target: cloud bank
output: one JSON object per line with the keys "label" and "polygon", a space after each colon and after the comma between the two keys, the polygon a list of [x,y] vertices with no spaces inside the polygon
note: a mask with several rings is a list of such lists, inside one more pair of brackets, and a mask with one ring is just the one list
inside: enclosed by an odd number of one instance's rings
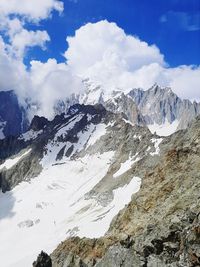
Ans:
{"label": "cloud bank", "polygon": [[162,86],[170,86],[181,98],[200,99],[200,66],[181,66],[174,68],[170,68],[164,59],[164,55],[160,51],[158,47],[154,45],[149,45],[137,37],[128,35],[114,23],[110,23],[105,20],[93,24],[89,23],[78,29],[73,37],[68,37],[67,40],[69,47],[65,54],[67,62],[72,71],[81,76],[90,78],[97,81],[101,84],[106,85],[108,90],[116,88],[126,89],[136,87],[140,87],[145,89],[149,88],[156,82]]}
{"label": "cloud bank", "polygon": [[51,17],[53,11],[62,12],[64,7],[62,2],[57,0],[46,0],[42,1],[36,0],[20,0],[24,3],[19,5],[17,0],[0,0],[0,90],[9,90],[13,89],[17,93],[22,104],[24,104],[27,99],[33,103],[37,103],[37,109],[35,113],[45,116],[49,118],[53,117],[53,108],[56,101],[63,99],[74,93],[79,93],[83,91],[82,79],[89,78],[102,85],[105,91],[109,91],[116,89],[127,90],[133,88],[141,88],[148,89],[156,82],[162,86],[170,86],[181,98],[200,99],[200,66],[179,66],[175,68],[170,68],[164,58],[164,56],[156,45],[151,45],[141,40],[136,36],[128,35],[114,23],[111,23],[105,20],[94,23],[88,23],[76,31],[74,36],[67,37],[68,49],[64,52],[63,63],[57,63],[56,59],[50,59],[45,62],[40,62],[39,60],[31,61],[29,69],[24,65],[23,60],[27,50],[34,46],[38,46],[45,50],[46,43],[50,41],[50,37],[47,31],[42,31],[38,30],[32,31],[27,29],[27,26],[30,22],[36,25],[42,20]]}

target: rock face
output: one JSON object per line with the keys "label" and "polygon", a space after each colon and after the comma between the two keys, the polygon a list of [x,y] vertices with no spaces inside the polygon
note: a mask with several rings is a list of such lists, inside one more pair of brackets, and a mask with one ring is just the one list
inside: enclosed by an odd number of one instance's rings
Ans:
{"label": "rock face", "polygon": [[146,91],[139,89],[133,89],[123,94],[123,90],[111,91],[107,94],[103,87],[104,86],[94,84],[88,80],[84,80],[83,83],[86,89],[82,95],[73,95],[66,100],[60,101],[55,106],[55,112],[59,114],[67,111],[70,106],[76,103],[87,104],[92,104],[101,103],[108,110],[115,113],[123,112],[130,121],[134,124],[148,126],[153,133],[155,132],[160,135],[169,135],[180,129],[186,129],[193,119],[200,114],[200,104],[198,103],[187,100],[183,100],[176,95],[170,88],[161,88],[156,84]]}
{"label": "rock face", "polygon": [[28,127],[28,121],[26,117],[26,113],[24,109],[20,106],[16,95],[15,95],[13,91],[9,91],[5,92],[1,91],[3,92],[0,92],[0,139],[4,139],[2,138],[12,135],[10,136],[15,136],[20,134],[21,133],[26,131]]}
{"label": "rock face", "polygon": [[166,120],[170,125],[175,121],[179,122],[178,123],[177,129],[186,129],[191,122],[200,112],[200,104],[195,102],[193,103],[188,100],[182,100],[169,88],[161,88],[156,83],[153,87],[146,91],[139,89],[134,89],[128,94],[131,96],[144,118],[146,125],[156,124],[161,125],[166,123]]}
{"label": "rock face", "polygon": [[[160,145],[160,157],[154,167],[148,168],[144,172],[140,191],[134,195],[131,201],[113,220],[109,230],[103,238],[94,240],[82,239],[75,238],[64,241],[51,255],[53,266],[59,267],[63,267],[66,259],[69,261],[72,255],[79,258],[86,266],[109,267],[130,267],[128,266],[140,267],[144,266],[151,267],[157,266],[162,267],[184,267],[199,266],[200,258],[200,203],[199,198],[200,178],[198,169],[200,165],[200,117],[198,117],[188,130],[178,132],[170,137],[166,138]],[[139,164],[142,169],[148,161],[143,165]],[[79,263],[73,266],[81,266]],[[101,246],[97,246],[100,242]]]}
{"label": "rock face", "polygon": [[34,116],[34,117],[30,125],[29,130],[37,131],[42,130],[43,130],[43,128],[47,125],[49,121],[45,118],[44,117]]}
{"label": "rock face", "polygon": [[90,105],[100,104],[104,106],[107,110],[117,114],[121,113],[125,114],[127,118],[131,123],[139,125],[144,125],[144,121],[145,122],[141,113],[138,109],[134,101],[130,96],[126,94],[121,91],[115,91],[111,92],[108,96],[104,94],[102,87],[97,85],[97,86],[94,85],[88,81],[84,82],[86,81],[83,82],[86,88],[86,92],[81,95],[76,95],[72,94],[69,98],[66,99],[61,101],[61,99],[55,106],[55,114],[67,113],[68,109],[73,105],[77,104],[77,103],[81,104]]}

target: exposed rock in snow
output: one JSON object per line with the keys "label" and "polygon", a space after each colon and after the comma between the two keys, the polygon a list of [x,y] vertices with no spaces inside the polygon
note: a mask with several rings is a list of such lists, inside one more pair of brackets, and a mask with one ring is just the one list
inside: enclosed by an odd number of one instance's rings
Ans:
{"label": "exposed rock in snow", "polygon": [[[100,105],[93,106],[75,105],[69,109],[67,115],[60,115],[40,129],[30,130],[21,137],[13,140],[13,146],[18,139],[26,143],[27,147],[24,153],[15,156],[14,159],[9,158],[0,166],[0,173],[2,181],[0,185],[4,186],[7,182],[10,186],[3,189],[15,187],[11,191],[0,195],[0,229],[2,233],[1,240],[5,240],[4,246],[0,247],[0,255],[5,267],[10,266],[21,267],[30,265],[42,249],[49,253],[64,239],[75,235],[91,237],[102,237],[108,229],[112,218],[126,205],[130,202],[131,198],[140,188],[141,181],[139,173],[125,170],[113,180],[113,177],[125,162],[130,158],[135,167],[139,160],[146,157],[146,150],[150,145],[150,151],[154,151],[154,145],[150,140],[154,137],[147,128],[143,128],[126,123],[122,115],[117,115],[107,111]],[[12,203],[10,210],[12,216],[6,216],[9,211],[9,207],[6,208],[5,203]],[[13,251],[12,257],[9,258],[7,253],[11,250]],[[12,228],[12,234],[5,229]],[[27,245],[31,239],[31,245]],[[5,166],[10,167],[5,170]],[[37,168],[37,173],[33,167]],[[16,239],[18,244],[16,248]]]}

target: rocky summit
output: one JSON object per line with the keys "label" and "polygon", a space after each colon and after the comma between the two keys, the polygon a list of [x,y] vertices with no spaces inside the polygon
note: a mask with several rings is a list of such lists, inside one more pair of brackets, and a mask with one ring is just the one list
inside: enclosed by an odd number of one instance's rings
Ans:
{"label": "rocky summit", "polygon": [[188,267],[200,265],[200,207],[199,196],[200,178],[199,174],[200,158],[200,117],[195,113],[189,119],[189,127],[185,126],[169,136],[161,136],[150,130],[149,125],[151,121],[149,115],[158,123],[164,113],[169,121],[171,115],[174,119],[181,111],[177,107],[166,112],[168,103],[174,103],[167,100],[153,116],[149,108],[145,116],[145,99],[151,97],[153,106],[162,93],[162,99],[175,97],[172,92],[154,86],[144,94],[138,90],[129,94],[114,92],[114,98],[105,100],[101,94],[101,103],[87,105],[78,103],[68,107],[67,111],[57,114],[52,121],[43,117],[35,116],[26,131],[13,136],[8,136],[0,141],[0,223],[1,239],[4,246],[0,247],[2,267],[25,267],[29,266],[40,267],[93,267],[155,267]]}

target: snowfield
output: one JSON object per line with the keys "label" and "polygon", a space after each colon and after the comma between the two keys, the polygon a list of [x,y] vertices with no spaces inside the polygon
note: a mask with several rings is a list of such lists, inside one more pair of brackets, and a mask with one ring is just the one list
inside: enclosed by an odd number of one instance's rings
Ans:
{"label": "snowfield", "polygon": [[[91,190],[104,178],[115,158],[115,151],[111,151],[102,153],[86,154],[87,156],[77,157],[77,153],[90,148],[105,135],[111,123],[101,123],[97,125],[90,123],[77,133],[77,141],[73,142],[65,141],[68,132],[75,127],[76,123],[80,122],[84,115],[80,113],[72,118],[66,124],[54,126],[56,133],[54,137],[50,139],[43,149],[43,157],[40,161],[42,168],[42,172],[35,178],[21,183],[10,192],[0,193],[0,223],[1,243],[0,250],[1,266],[6,267],[31,267],[38,254],[43,250],[50,254],[57,247],[59,243],[68,237],[76,235],[90,238],[103,236],[109,228],[112,218],[127,204],[131,201],[131,196],[140,189],[141,181],[140,177],[133,177],[131,181],[127,184],[120,186],[115,190],[98,195]],[[114,175],[110,177],[112,183],[114,178],[121,175],[130,169],[132,165],[140,159],[137,154],[120,165],[119,169]],[[19,161],[30,153],[31,149],[20,153],[13,158],[8,159],[0,166],[0,170],[4,168],[9,169],[16,165]],[[39,131],[35,133],[30,131],[20,137],[26,140],[34,139],[43,132]],[[88,121],[91,121],[92,116],[88,115]],[[71,161],[67,155],[70,151]],[[157,144],[155,139],[155,150]],[[12,250],[12,257],[9,256]]]}
{"label": "snowfield", "polygon": [[[11,191],[4,194],[0,192],[0,222],[1,242],[0,251],[1,263],[3,267],[25,267],[32,266],[33,262],[42,249],[48,253],[52,252],[60,242],[70,236],[75,235],[91,237],[98,237],[103,235],[108,229],[112,219],[126,204],[130,202],[132,194],[139,190],[141,181],[139,177],[133,177],[130,183],[113,191],[113,199],[107,206],[103,206],[99,203],[98,199],[86,197],[88,192],[104,177],[107,172],[115,152],[108,152],[101,154],[97,154],[72,161],[68,160],[46,167],[38,177],[29,182],[23,182],[17,186]],[[12,250],[12,257],[9,256]]]}

